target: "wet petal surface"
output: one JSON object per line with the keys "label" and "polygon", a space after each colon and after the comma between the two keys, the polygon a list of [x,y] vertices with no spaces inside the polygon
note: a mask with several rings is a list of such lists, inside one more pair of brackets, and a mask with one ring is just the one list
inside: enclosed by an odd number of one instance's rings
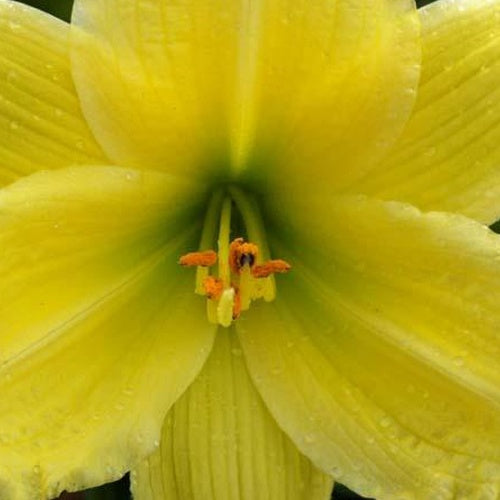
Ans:
{"label": "wet petal surface", "polygon": [[140,0],[76,0],[73,20],[73,72],[85,114],[102,147],[118,163],[139,168],[152,167],[206,175],[212,170],[232,178],[248,176],[254,182],[287,183],[296,189],[307,183],[316,188],[323,186],[326,177],[330,190],[355,180],[393,142],[405,123],[414,100],[419,71],[420,47],[417,10],[411,0],[321,0],[312,8],[307,0],[281,0],[273,2],[236,2],[229,0]]}
{"label": "wet petal surface", "polygon": [[53,498],[63,489],[76,490],[116,479],[154,449],[167,410],[197,374],[210,350],[215,330],[205,320],[202,302],[192,294],[192,278],[177,267],[176,259],[196,238],[196,228],[187,224],[185,218],[192,208],[187,201],[181,204],[182,194],[193,193],[193,188],[165,175],[116,168],[79,167],[31,175],[0,191],[0,331],[0,385],[2,396],[0,403],[0,496],[4,498]]}
{"label": "wet petal surface", "polygon": [[[500,277],[500,239],[485,227],[465,217],[441,213],[423,214],[411,206],[357,197],[327,201],[317,199],[314,213],[321,205],[323,217],[310,218],[308,227],[304,224],[301,236],[274,242],[274,248],[294,264],[293,272],[276,283],[279,290],[275,304],[256,305],[237,326],[252,378],[278,423],[313,462],[362,495],[389,498],[497,498],[500,475],[499,373],[497,361],[499,349],[498,281]],[[307,206],[313,212],[314,199]]]}
{"label": "wet petal surface", "polygon": [[361,182],[355,186],[356,192],[364,192],[373,196],[410,202],[425,210],[457,211],[488,224],[495,222],[500,216],[500,103],[498,85],[500,78],[500,2],[496,0],[442,0],[420,10],[423,29],[423,71],[415,109],[403,135],[389,156]]}
{"label": "wet petal surface", "polygon": [[69,49],[69,25],[37,10],[9,0],[0,0],[0,186],[38,170],[64,167],[76,164],[108,163],[105,156],[95,141],[82,115],[70,73]]}
{"label": "wet petal surface", "polygon": [[213,350],[203,370],[186,392],[174,406],[165,422],[160,448],[138,469],[133,477],[133,494],[137,500],[170,499],[187,500],[195,499],[232,500],[242,499],[297,500],[324,500],[329,499],[333,484],[332,479],[319,471],[304,457],[278,427],[268,412],[249,378],[235,329],[219,329]]}

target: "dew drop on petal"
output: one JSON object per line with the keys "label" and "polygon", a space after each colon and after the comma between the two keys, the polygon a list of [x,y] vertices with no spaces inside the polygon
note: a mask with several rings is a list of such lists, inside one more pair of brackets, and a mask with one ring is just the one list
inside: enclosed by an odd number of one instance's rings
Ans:
{"label": "dew drop on petal", "polygon": [[9,21],[8,26],[11,31],[17,31],[21,28],[20,24],[13,21]]}
{"label": "dew drop on petal", "polygon": [[17,72],[14,70],[10,70],[7,72],[6,79],[8,82],[12,82],[16,80],[18,76]]}
{"label": "dew drop on petal", "polygon": [[307,434],[304,436],[304,440],[307,444],[311,444],[315,442],[315,438],[314,434],[310,433],[311,434]]}
{"label": "dew drop on petal", "polygon": [[338,479],[342,477],[343,473],[342,469],[339,467],[333,467],[330,469],[330,473],[334,479]]}
{"label": "dew drop on petal", "polygon": [[436,153],[436,148],[434,147],[429,147],[424,153],[425,156],[429,157],[433,157]]}
{"label": "dew drop on petal", "polygon": [[386,417],[381,418],[379,422],[380,426],[384,428],[388,428],[391,424],[391,420],[389,417],[385,416]]}

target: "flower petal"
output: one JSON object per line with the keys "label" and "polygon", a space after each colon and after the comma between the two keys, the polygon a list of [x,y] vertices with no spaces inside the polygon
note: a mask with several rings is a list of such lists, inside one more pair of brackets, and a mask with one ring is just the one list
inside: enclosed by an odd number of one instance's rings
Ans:
{"label": "flower petal", "polygon": [[68,41],[69,25],[37,10],[9,0],[0,0],[0,185],[6,184],[20,177],[41,169],[63,167],[75,164],[103,164],[105,157],[91,134],[81,113],[69,69]]}
{"label": "flower petal", "polygon": [[115,168],[79,167],[36,174],[25,178],[0,191],[0,332],[0,497],[22,499],[53,498],[63,489],[76,490],[118,478],[153,450],[167,410],[197,374],[208,354],[213,340],[213,329],[206,321],[203,301],[192,294],[194,276],[178,268],[177,257],[194,243],[193,227],[185,222],[194,202],[182,197],[196,194],[193,189],[165,175]]}
{"label": "flower petal", "polygon": [[103,147],[116,162],[127,166],[165,168],[205,172],[209,167],[230,168],[232,176],[243,175],[248,167],[255,183],[259,175],[301,186],[307,180],[316,185],[326,177],[331,190],[359,176],[361,171],[394,141],[406,120],[413,102],[419,71],[420,53],[417,10],[412,0],[318,0],[312,9],[308,0],[237,2],[226,0],[107,0],[76,0],[73,21],[75,25],[73,58],[75,79],[86,117]]}
{"label": "flower petal", "polygon": [[500,217],[500,104],[498,83],[500,79],[500,2],[496,0],[440,0],[420,11],[423,28],[423,72],[415,111],[395,149],[364,181],[355,186],[355,190],[386,199],[395,199],[412,203],[425,210],[456,211],[490,224]]}
{"label": "flower petal", "polygon": [[439,213],[423,214],[409,205],[356,198],[331,201],[318,200],[316,209],[322,207],[322,217],[311,218],[304,239],[287,240],[287,244],[274,250],[293,264],[293,272],[278,283],[278,298],[274,305],[254,306],[237,326],[252,378],[274,417],[303,453],[317,465],[362,495],[386,498],[498,498],[500,491],[500,374],[497,363],[500,350],[499,284],[500,280],[500,238],[484,226],[462,216]]}
{"label": "flower petal", "polygon": [[304,457],[278,427],[267,410],[249,378],[235,330],[219,329],[212,353],[200,374],[186,392],[176,403],[165,421],[160,448],[137,469],[131,484],[135,500],[170,499],[187,500],[191,499],[216,500],[252,499],[293,500],[330,499],[333,483],[332,479],[319,471]]}

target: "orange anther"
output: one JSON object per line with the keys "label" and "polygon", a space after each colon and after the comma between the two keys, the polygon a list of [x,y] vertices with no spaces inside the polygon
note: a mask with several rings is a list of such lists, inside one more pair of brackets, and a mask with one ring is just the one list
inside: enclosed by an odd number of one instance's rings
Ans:
{"label": "orange anther", "polygon": [[255,265],[252,269],[252,275],[256,278],[262,278],[267,277],[274,273],[285,273],[291,270],[291,265],[285,261],[280,259],[267,261],[263,264],[259,265]]}
{"label": "orange anther", "polygon": [[255,244],[247,242],[242,238],[237,238],[231,242],[229,249],[229,262],[231,270],[234,274],[239,274],[242,269],[247,263],[251,269],[255,263],[258,253],[258,248]]}
{"label": "orange anther", "polygon": [[193,252],[189,253],[182,256],[179,260],[179,264],[185,266],[196,266],[209,267],[215,265],[217,261],[217,253],[212,250],[207,250],[209,251]]}
{"label": "orange anther", "polygon": [[238,287],[237,287],[233,285],[233,288],[235,292],[234,296],[233,309],[233,313],[232,317],[234,321],[235,320],[239,318],[241,313],[241,294]]}
{"label": "orange anther", "polygon": [[219,279],[212,276],[207,276],[203,281],[203,285],[206,295],[209,299],[213,299],[218,300],[221,296],[223,292],[223,282]]}

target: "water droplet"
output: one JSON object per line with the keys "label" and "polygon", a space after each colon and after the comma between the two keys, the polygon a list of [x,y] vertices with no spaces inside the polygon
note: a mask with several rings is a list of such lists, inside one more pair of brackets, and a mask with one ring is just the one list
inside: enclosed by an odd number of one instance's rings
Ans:
{"label": "water droplet", "polygon": [[364,271],[366,267],[366,263],[362,261],[358,261],[354,266],[355,270],[358,272],[362,272]]}
{"label": "water droplet", "polygon": [[315,442],[315,438],[314,434],[307,434],[304,436],[304,440],[307,444],[311,444]]}
{"label": "water droplet", "polygon": [[83,140],[79,139],[81,140],[76,141],[75,145],[77,149],[82,150],[83,150],[85,145]]}
{"label": "water droplet", "polygon": [[238,357],[242,355],[242,350],[238,348],[235,348],[231,349],[231,351],[233,355]]}
{"label": "water droplet", "polygon": [[14,70],[9,70],[7,73],[6,77],[7,81],[11,82],[17,79],[18,75],[16,71]]}
{"label": "water droplet", "polygon": [[473,461],[471,461],[466,464],[465,469],[467,471],[471,471],[476,465],[477,464]]}
{"label": "water droplet", "polygon": [[9,125],[11,130],[18,130],[19,128],[19,123],[15,121],[11,121]]}
{"label": "water droplet", "polygon": [[391,420],[388,416],[381,418],[379,422],[380,426],[384,428],[388,428],[391,424]]}
{"label": "water droplet", "polygon": [[406,389],[408,393],[412,394],[415,393],[415,387],[411,384],[409,384]]}
{"label": "water droplet", "polygon": [[342,469],[339,467],[335,466],[330,469],[330,473],[333,477],[334,479],[338,479],[342,477],[343,473]]}
{"label": "water droplet", "polygon": [[458,367],[462,367],[464,364],[464,358],[460,356],[458,356],[453,359],[453,363]]}
{"label": "water droplet", "polygon": [[157,448],[161,445],[160,444],[159,440],[155,440],[154,443],[154,447]]}

